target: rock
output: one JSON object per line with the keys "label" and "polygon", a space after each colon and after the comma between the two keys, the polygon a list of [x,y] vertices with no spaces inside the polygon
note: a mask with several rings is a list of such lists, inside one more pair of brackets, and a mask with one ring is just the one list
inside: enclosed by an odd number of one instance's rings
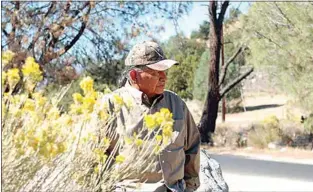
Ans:
{"label": "rock", "polygon": [[200,187],[195,191],[200,192],[228,192],[228,186],[224,179],[222,175],[222,171],[220,165],[217,161],[210,157],[210,156],[206,150],[202,149],[200,153]]}

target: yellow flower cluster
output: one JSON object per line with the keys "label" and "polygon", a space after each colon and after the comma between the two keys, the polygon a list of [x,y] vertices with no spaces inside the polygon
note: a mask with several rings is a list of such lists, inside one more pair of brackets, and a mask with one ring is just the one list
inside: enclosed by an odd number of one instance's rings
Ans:
{"label": "yellow flower cluster", "polygon": [[172,113],[167,108],[163,108],[159,110],[161,111],[153,114],[146,115],[144,118],[144,123],[147,129],[151,131],[155,130],[159,130],[156,128],[160,128],[161,134],[162,135],[156,135],[155,138],[157,144],[155,145],[154,150],[153,150],[156,154],[160,152],[162,148],[163,148],[167,145],[173,134],[173,124],[174,122],[172,118]]}
{"label": "yellow flower cluster", "polygon": [[22,70],[24,77],[30,80],[31,82],[36,83],[42,80],[42,71],[40,69],[39,64],[35,62],[34,58],[30,57],[28,57],[25,62],[25,63],[22,68]]}
{"label": "yellow flower cluster", "polygon": [[11,90],[13,90],[14,87],[18,82],[20,80],[19,69],[15,68],[11,69],[10,68],[7,72],[7,74],[6,74],[9,85]]}
{"label": "yellow flower cluster", "polygon": [[148,130],[148,133],[144,133],[144,135],[141,133],[138,134],[135,132],[132,137],[126,136],[123,137],[124,141],[125,146],[135,146],[135,149],[140,150],[145,147],[151,146],[152,143],[154,147],[152,151],[156,154],[157,154],[163,149],[166,147],[173,134],[173,124],[172,113],[168,110],[170,109],[162,108],[160,111],[153,114],[145,115],[144,119],[144,123],[145,127],[142,131]]}
{"label": "yellow flower cluster", "polygon": [[37,92],[33,94],[32,95],[38,107],[44,107],[46,104],[48,99],[41,94],[43,93]]}
{"label": "yellow flower cluster", "polygon": [[93,151],[97,159],[97,161],[101,163],[105,163],[105,162],[107,159],[107,154],[106,156],[105,151],[100,148],[95,148],[94,151]]}
{"label": "yellow flower cluster", "polygon": [[124,103],[123,98],[116,94],[113,95],[114,103],[116,103],[117,106],[122,106]]}
{"label": "yellow flower cluster", "polygon": [[121,155],[117,155],[119,156],[116,156],[115,161],[116,159],[116,163],[120,164],[124,162],[125,161],[125,157]]}
{"label": "yellow flower cluster", "polygon": [[4,66],[10,62],[13,58],[15,54],[11,51],[9,50],[6,51],[2,53],[2,59],[1,57],[2,62],[2,66],[3,64]]}
{"label": "yellow flower cluster", "polygon": [[91,77],[87,77],[85,78],[80,82],[80,86],[82,90],[83,90],[85,95],[86,95],[91,92],[93,92],[94,88],[93,90],[93,79]]}
{"label": "yellow flower cluster", "polygon": [[[55,131],[52,129],[46,128],[38,129],[32,128],[28,128],[30,129],[18,129],[15,135],[14,136],[14,143],[17,150],[17,156],[24,155],[26,152],[32,154],[38,152],[39,156],[45,159],[49,159],[54,157],[62,153],[67,149],[66,144],[63,140],[63,142],[57,140],[59,132]],[[24,143],[26,143],[27,147],[25,149]]]}
{"label": "yellow flower cluster", "polygon": [[143,145],[144,141],[142,139],[136,138],[138,139],[134,139],[136,140],[134,141],[136,145],[136,146],[141,147]]}
{"label": "yellow flower cluster", "polygon": [[1,79],[2,77],[2,86],[4,86],[6,78],[7,78],[7,73],[6,72],[2,72]]}
{"label": "yellow flower cluster", "polygon": [[153,114],[147,115],[144,117],[144,121],[147,128],[150,130],[156,129],[157,127],[161,127],[162,131],[163,137],[168,137],[169,139],[172,135],[173,129],[172,130],[173,124],[172,113],[167,108],[163,108],[159,110],[161,111]]}
{"label": "yellow flower cluster", "polygon": [[172,117],[172,113],[166,108],[162,108],[161,110],[160,108],[160,112],[157,112],[153,114],[147,115],[144,118],[145,124],[148,129],[154,129],[162,125],[168,125],[172,123],[173,121]]}
{"label": "yellow flower cluster", "polygon": [[72,96],[75,103],[76,104],[81,104],[83,101],[83,96],[79,93],[74,93]]}
{"label": "yellow flower cluster", "polygon": [[[30,57],[28,57],[22,67],[21,71],[23,75],[25,81],[25,85],[23,86],[27,89],[26,90],[30,91],[34,90],[35,87],[37,83],[43,79],[42,72],[40,69],[39,64],[35,62],[34,58]],[[7,70],[7,72],[3,71],[2,74],[2,85],[4,86],[7,81],[8,84],[11,92],[13,90],[16,85],[21,79],[20,74],[20,70],[17,68],[12,68]],[[4,66],[11,61],[15,54],[10,51],[7,51],[3,53],[2,58],[2,62]]]}
{"label": "yellow flower cluster", "polygon": [[[94,111],[94,107],[99,97],[97,91],[96,93],[93,87],[93,81],[91,77],[86,77],[80,82],[80,86],[84,93],[84,96],[83,96],[79,93],[75,93],[72,95],[74,102],[75,103],[70,106],[71,110],[71,114],[85,114],[91,113]],[[99,113],[99,117],[100,116],[103,118],[105,118],[105,114],[101,113]]]}

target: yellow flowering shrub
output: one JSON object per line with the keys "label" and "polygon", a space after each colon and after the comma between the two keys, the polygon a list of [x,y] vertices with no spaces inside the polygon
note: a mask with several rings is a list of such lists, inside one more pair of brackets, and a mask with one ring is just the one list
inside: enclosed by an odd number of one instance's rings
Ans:
{"label": "yellow flowering shrub", "polygon": [[10,68],[7,72],[7,80],[11,90],[13,90],[13,88],[18,82],[20,80],[19,69],[15,68],[11,69]]}
{"label": "yellow flowering shrub", "polygon": [[93,91],[93,79],[90,77],[88,77],[84,79],[80,82],[80,86],[84,92],[85,95],[92,91]]}
{"label": "yellow flowering shrub", "polygon": [[9,50],[2,52],[2,59],[1,57],[2,65],[3,67],[10,62],[13,58],[15,54],[11,51]]}
{"label": "yellow flowering shrub", "polygon": [[[111,93],[107,89],[105,93],[96,92],[93,87],[93,79],[89,77],[84,78],[80,83],[83,94],[76,93],[72,94],[73,100],[68,111],[62,110],[62,106],[57,106],[64,92],[49,98],[45,97],[45,93],[38,91],[34,92],[36,84],[43,79],[40,68],[33,58],[28,57],[20,70],[16,68],[10,69],[3,73],[2,81],[3,85],[8,85],[11,90],[7,93],[2,93],[2,160],[2,184],[4,191],[44,191],[48,190],[57,191],[65,190],[74,191],[112,191],[117,183],[122,181],[132,174],[140,174],[150,166],[158,153],[165,148],[172,135],[173,120],[172,115],[168,109],[162,109],[158,112],[144,116],[144,125],[141,131],[130,137],[117,137],[112,125],[121,108],[125,107],[128,109],[132,107],[131,99],[122,97]],[[24,84],[28,88],[17,94],[12,95],[12,91],[20,80],[23,80]],[[118,110],[110,112],[108,103],[103,101],[106,94],[111,94],[111,98]],[[15,53],[7,52],[2,57],[3,64],[11,61]],[[116,154],[121,148],[128,148],[131,154]],[[38,178],[42,182],[37,182]]]}
{"label": "yellow flowering shrub", "polygon": [[34,58],[30,57],[28,57],[25,62],[25,63],[22,68],[22,70],[24,77],[34,82],[38,82],[42,80],[42,71],[40,69],[39,64],[35,62]]}

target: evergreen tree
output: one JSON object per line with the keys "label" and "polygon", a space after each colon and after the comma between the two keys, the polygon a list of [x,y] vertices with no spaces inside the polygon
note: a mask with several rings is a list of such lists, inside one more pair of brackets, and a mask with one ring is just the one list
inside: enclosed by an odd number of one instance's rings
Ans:
{"label": "evergreen tree", "polygon": [[313,4],[308,2],[266,2],[261,3],[254,3],[247,14],[241,18],[242,27],[244,32],[244,36],[251,53],[248,58],[248,61],[258,67],[266,70],[271,74],[273,81],[277,82],[280,89],[289,95],[293,96],[303,108],[312,111],[313,107],[313,53],[312,49],[313,41]]}
{"label": "evergreen tree", "polygon": [[166,88],[175,92],[180,96],[185,99],[193,99],[193,88],[194,72],[199,62],[201,56],[205,49],[205,45],[204,42],[198,42],[193,39],[189,39],[185,37],[179,36],[175,36],[170,38],[167,42],[163,44],[164,50],[167,56],[179,62],[179,65],[173,67],[168,70],[167,75],[167,84]]}

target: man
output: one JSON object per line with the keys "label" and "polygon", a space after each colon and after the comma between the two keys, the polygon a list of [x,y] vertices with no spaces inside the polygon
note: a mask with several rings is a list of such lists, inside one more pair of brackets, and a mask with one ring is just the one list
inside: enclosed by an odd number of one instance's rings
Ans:
{"label": "man", "polygon": [[129,67],[122,82],[123,86],[115,92],[124,96],[126,95],[132,97],[136,106],[130,114],[123,114],[123,117],[118,122],[127,134],[131,135],[142,126],[143,114],[148,112],[152,114],[158,111],[162,108],[168,108],[173,114],[174,123],[173,128],[175,138],[173,143],[170,143],[165,150],[161,152],[154,173],[147,174],[145,179],[147,183],[156,183],[160,185],[153,191],[194,191],[199,187],[200,145],[200,136],[192,116],[189,111],[185,103],[179,96],[172,92],[164,89],[167,78],[165,71],[177,63],[176,61],[167,59],[159,45],[154,42],[143,42],[134,46],[128,55],[125,61],[125,65]]}

